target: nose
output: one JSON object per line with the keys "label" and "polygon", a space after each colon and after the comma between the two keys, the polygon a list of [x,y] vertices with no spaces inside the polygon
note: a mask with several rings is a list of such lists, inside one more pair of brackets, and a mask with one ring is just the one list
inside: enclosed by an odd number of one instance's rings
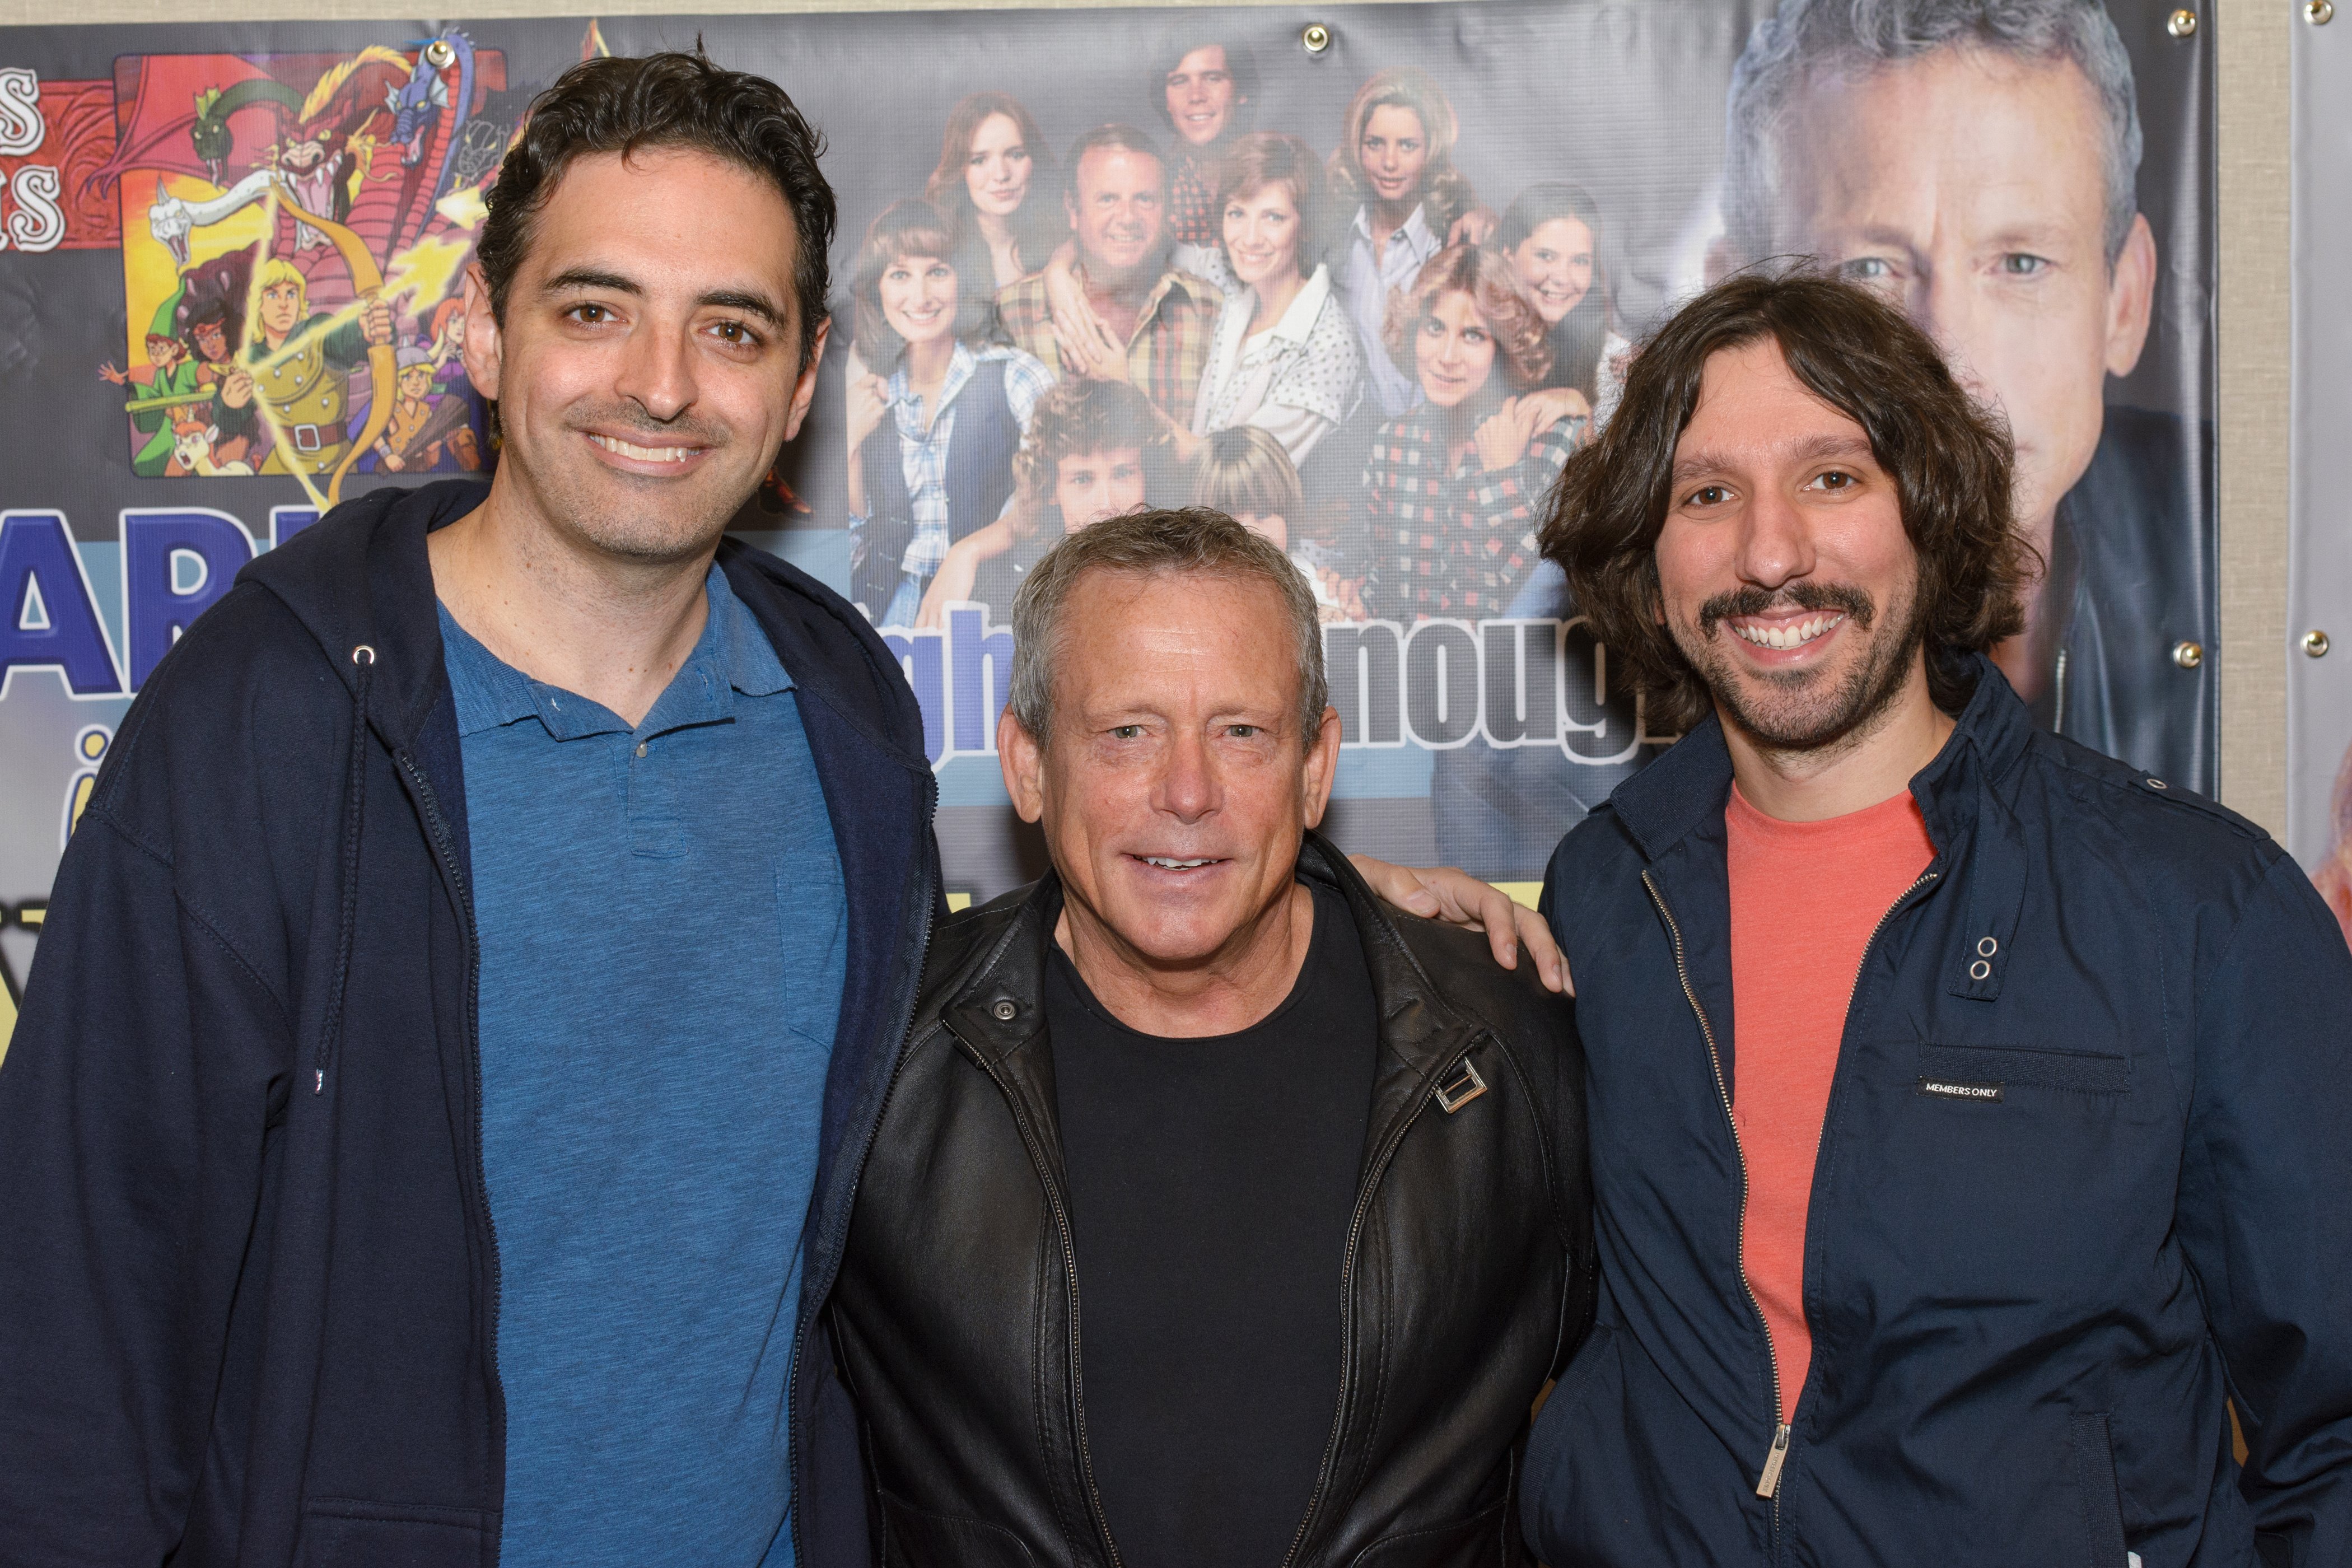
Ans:
{"label": "nose", "polygon": [[1937,268],[1914,286],[1906,308],[1916,324],[1932,337],[1944,354],[1956,378],[1979,401],[1990,401],[1990,392],[1974,364],[1973,348],[1979,334],[1979,297],[1953,268]]}
{"label": "nose", "polygon": [[1771,592],[1812,574],[1815,557],[1808,517],[1791,498],[1776,490],[1768,490],[1753,500],[1744,514],[1736,569],[1743,582]]}
{"label": "nose", "polygon": [[615,395],[638,404],[655,421],[666,423],[677,418],[693,405],[698,395],[688,330],[682,321],[674,328],[649,321],[629,334],[622,351],[622,363],[614,388]]}
{"label": "nose", "polygon": [[1220,804],[1222,793],[1216,780],[1206,736],[1195,729],[1178,732],[1168,749],[1157,786],[1156,808],[1189,826],[1212,814]]}

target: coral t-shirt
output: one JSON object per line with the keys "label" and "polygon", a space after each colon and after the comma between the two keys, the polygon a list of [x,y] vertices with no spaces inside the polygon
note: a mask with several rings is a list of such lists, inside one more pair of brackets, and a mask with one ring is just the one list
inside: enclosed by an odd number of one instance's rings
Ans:
{"label": "coral t-shirt", "polygon": [[1801,1302],[1807,1215],[1816,1158],[1849,1005],[1865,948],[1884,915],[1927,868],[1934,851],[1914,798],[1906,792],[1858,812],[1818,822],[1788,822],[1770,817],[1746,801],[1735,785],[1727,812],[1735,1042],[1733,1110],[1748,1172],[1748,1192],[1741,1241],[1742,1263],[1771,1334],[1780,1374],[1780,1421],[1790,1421],[1809,1367],[1812,1345]]}

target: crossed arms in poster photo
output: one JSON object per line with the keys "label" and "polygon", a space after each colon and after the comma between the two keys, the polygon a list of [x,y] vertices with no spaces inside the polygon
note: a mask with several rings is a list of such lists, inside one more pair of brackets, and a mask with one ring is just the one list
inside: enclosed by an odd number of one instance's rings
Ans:
{"label": "crossed arms in poster photo", "polygon": [[[2352,1139],[2344,1016],[2352,961],[2302,875],[2263,834],[2189,792],[2039,731],[1998,664],[2037,572],[2011,451],[1923,332],[1872,293],[1810,274],[1740,276],[1688,303],[1628,363],[1606,430],[1564,458],[1540,542],[1683,739],[1561,842],[1538,923],[1466,878],[1350,862],[1317,835],[1339,752],[1309,580],[1231,510],[1115,508],[1028,563],[1000,752],[1014,808],[1044,830],[1051,874],[984,909],[945,914],[916,705],[866,617],[796,571],[721,538],[814,395],[834,208],[805,125],[774,85],[675,56],[586,62],[542,99],[506,163],[467,294],[467,372],[501,407],[494,480],[372,493],[267,556],[178,646],[138,700],[66,858],[0,1090],[0,1537],[22,1562],[1423,1562],[1907,1561],[2338,1562],[2352,1554]],[[1443,388],[1491,274],[1477,262],[1416,328]],[[1119,446],[1073,439],[1049,476],[1057,493],[1120,487]],[[1295,493],[1229,447],[1216,482],[1265,509]],[[666,131],[625,158],[633,108]]]}

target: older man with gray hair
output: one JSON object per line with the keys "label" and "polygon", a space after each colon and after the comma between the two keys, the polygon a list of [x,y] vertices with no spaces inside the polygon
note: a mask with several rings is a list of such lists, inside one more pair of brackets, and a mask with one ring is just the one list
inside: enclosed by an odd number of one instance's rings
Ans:
{"label": "older man with gray hair", "polygon": [[1775,257],[1807,256],[1887,296],[1932,334],[1972,390],[2002,411],[2017,443],[2019,521],[2049,568],[2027,598],[2027,626],[1993,656],[2041,724],[2171,782],[2210,794],[2215,786],[2216,675],[2203,654],[2215,644],[2210,435],[2172,415],[2105,403],[2106,383],[2137,366],[2149,329],[2159,261],[2137,192],[2143,142],[2131,58],[2100,0],[1786,0],[1754,33],[1736,69],[1728,99],[1722,270]]}
{"label": "older man with gray hair", "polygon": [[1496,968],[1483,940],[1385,907],[1316,827],[1339,755],[1313,595],[1281,551],[1222,513],[1198,509],[1115,517],[1064,539],[1032,571],[1015,600],[1013,694],[998,740],[1015,809],[1043,827],[1054,869],[1037,884],[944,921],[932,940],[912,1030],[861,1185],[834,1322],[866,1429],[887,1563],[1517,1563],[1514,1459],[1536,1394],[1580,1340],[1592,1297],[1580,1057],[1570,1013],[1530,973]]}

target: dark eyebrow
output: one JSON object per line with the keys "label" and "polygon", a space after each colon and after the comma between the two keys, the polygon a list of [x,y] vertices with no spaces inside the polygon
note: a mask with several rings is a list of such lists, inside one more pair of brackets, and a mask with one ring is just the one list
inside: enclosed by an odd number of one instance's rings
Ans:
{"label": "dark eyebrow", "polygon": [[[1799,464],[1830,458],[1851,460],[1875,459],[1874,450],[1865,437],[1827,433],[1806,438],[1789,454]],[[1676,461],[1670,471],[1669,486],[1676,488],[1699,476],[1724,472],[1735,466],[1731,460],[1711,453],[1698,452]]]}
{"label": "dark eyebrow", "polygon": [[640,297],[645,293],[642,287],[625,276],[590,268],[572,268],[552,277],[542,287],[542,292],[556,293],[573,289],[598,289]]}
{"label": "dark eyebrow", "polygon": [[698,297],[698,304],[704,307],[735,310],[758,317],[780,330],[788,324],[782,310],[764,295],[741,290],[724,289],[706,292]]}
{"label": "dark eyebrow", "polygon": [[[584,267],[570,268],[552,277],[542,287],[544,292],[553,294],[576,289],[602,289],[643,298],[644,288],[624,275]],[[734,310],[755,316],[780,329],[789,324],[782,309],[763,294],[741,289],[720,289],[703,292],[696,300],[698,307]]]}

